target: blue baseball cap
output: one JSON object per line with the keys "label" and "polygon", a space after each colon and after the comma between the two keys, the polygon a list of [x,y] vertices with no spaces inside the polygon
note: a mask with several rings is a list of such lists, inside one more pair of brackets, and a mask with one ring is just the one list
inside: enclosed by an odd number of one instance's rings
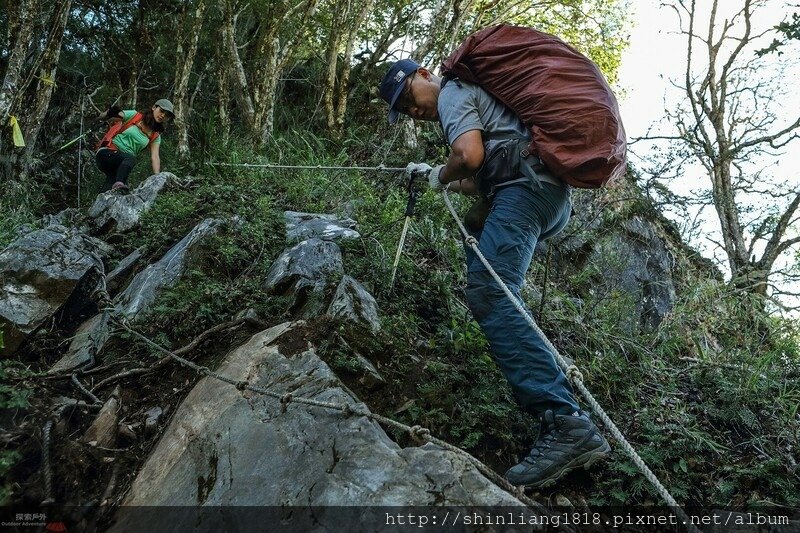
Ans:
{"label": "blue baseball cap", "polygon": [[380,85],[379,91],[382,98],[389,104],[390,108],[388,116],[388,120],[390,124],[395,124],[400,113],[394,106],[403,90],[406,78],[416,72],[420,65],[411,59],[402,59],[393,64],[384,77]]}

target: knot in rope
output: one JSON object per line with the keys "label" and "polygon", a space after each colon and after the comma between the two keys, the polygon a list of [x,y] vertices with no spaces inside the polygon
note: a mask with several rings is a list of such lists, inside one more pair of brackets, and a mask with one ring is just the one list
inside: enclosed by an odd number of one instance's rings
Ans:
{"label": "knot in rope", "polygon": [[245,391],[249,385],[249,381],[243,380],[236,383],[236,389],[240,391]]}
{"label": "knot in rope", "polygon": [[96,291],[98,307],[103,311],[109,311],[114,310],[113,303],[109,294],[104,288],[101,288]]}
{"label": "knot in rope", "polygon": [[288,404],[292,401],[293,398],[291,393],[287,393],[282,396],[281,395],[280,402],[281,406],[280,410],[281,414],[286,413]]}
{"label": "knot in rope", "polygon": [[566,370],[566,374],[567,378],[571,381],[576,381],[583,382],[584,379],[582,374],[578,368],[574,365],[570,365]]}
{"label": "knot in rope", "polygon": [[478,244],[479,244],[477,240],[474,236],[468,235],[470,236],[465,237],[465,243],[471,246],[478,246]]}
{"label": "knot in rope", "polygon": [[423,427],[418,425],[414,425],[416,426],[411,427],[410,431],[411,437],[420,442],[427,442],[427,437],[429,437],[431,433],[429,429]]}
{"label": "knot in rope", "polygon": [[99,299],[102,300],[106,299],[110,299],[110,296],[105,287],[99,287],[96,291],[97,294]]}
{"label": "knot in rope", "polygon": [[346,403],[347,404],[344,404],[342,408],[342,412],[344,416],[349,417],[353,415],[354,413],[353,409],[352,409],[351,405]]}
{"label": "knot in rope", "polygon": [[196,370],[200,374],[208,376],[211,373],[211,371],[208,367],[204,366],[198,366]]}

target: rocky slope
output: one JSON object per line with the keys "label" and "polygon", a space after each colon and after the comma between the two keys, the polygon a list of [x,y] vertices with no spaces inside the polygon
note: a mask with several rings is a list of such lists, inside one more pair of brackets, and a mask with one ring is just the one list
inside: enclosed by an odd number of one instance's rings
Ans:
{"label": "rocky slope", "polygon": [[[93,508],[68,516],[77,525],[97,523],[117,531],[158,526],[159,515],[125,511],[142,506],[275,506],[310,510],[322,505],[517,506],[522,504],[479,473],[461,456],[429,444],[421,447],[365,418],[294,403],[282,406],[280,402],[181,367],[151,348],[145,348],[109,316],[125,317],[133,328],[145,328],[162,296],[220,252],[212,241],[221,231],[236,232],[242,223],[236,215],[201,220],[185,235],[157,257],[140,247],[109,262],[114,246],[139,227],[139,220],[176,179],[167,173],[151,177],[129,195],[101,194],[85,218],[71,211],[46,219],[39,229],[21,228],[19,238],[0,253],[0,325],[4,332],[3,358],[28,362],[47,380],[25,412],[23,424],[11,415],[3,417],[3,439],[22,450],[52,419],[52,445],[28,450],[15,470],[14,500],[35,506],[44,500]],[[416,409],[409,387],[425,373],[416,370],[398,378],[400,360],[419,362],[414,350],[428,350],[420,339],[409,352],[394,354],[382,335],[383,312],[366,285],[346,272],[341,246],[361,240],[356,221],[350,218],[285,211],[285,248],[271,263],[260,283],[264,299],[274,299],[283,309],[278,317],[260,317],[242,306],[234,319],[179,350],[232,380],[321,401],[348,403],[403,417]],[[659,333],[692,275],[714,280],[720,275],[688,249],[673,230],[630,185],[595,196],[580,194],[575,197],[576,214],[566,231],[550,242],[540,244],[533,278],[555,279],[563,294],[546,294],[534,280],[528,288],[529,304],[547,303],[546,326],[550,315],[580,322],[599,299],[626,303],[612,325],[620,336]],[[221,528],[220,515],[187,513],[169,525],[181,529],[194,524],[209,532]],[[114,309],[96,306],[102,275]],[[568,347],[577,340],[569,329],[555,330],[556,344]],[[356,343],[342,324],[352,324],[360,338]],[[309,515],[299,512],[293,525],[302,528]],[[10,377],[25,381],[31,375],[20,371]],[[43,466],[49,459],[55,463],[51,473]]]}

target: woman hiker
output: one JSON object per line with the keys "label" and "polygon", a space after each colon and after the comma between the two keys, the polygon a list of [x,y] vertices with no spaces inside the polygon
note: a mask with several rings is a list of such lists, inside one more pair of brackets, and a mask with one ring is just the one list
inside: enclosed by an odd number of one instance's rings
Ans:
{"label": "woman hiker", "polygon": [[164,130],[165,124],[173,118],[173,105],[168,99],[158,99],[149,111],[123,110],[113,105],[98,118],[102,120],[109,120],[113,124],[103,138],[96,153],[97,166],[106,176],[102,192],[110,190],[128,190],[127,182],[129,174],[136,162],[136,154],[149,146],[153,173],[159,173],[161,169],[159,150],[161,139],[160,135]]}

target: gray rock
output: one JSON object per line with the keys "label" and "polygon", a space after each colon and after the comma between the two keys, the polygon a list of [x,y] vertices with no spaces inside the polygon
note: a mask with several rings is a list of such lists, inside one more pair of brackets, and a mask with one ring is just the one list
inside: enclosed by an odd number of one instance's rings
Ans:
{"label": "gray rock", "polygon": [[165,185],[169,179],[175,179],[174,175],[168,172],[163,172],[151,176],[129,194],[120,194],[109,192],[99,194],[87,214],[93,219],[93,224],[102,232],[116,231],[117,232],[124,232],[138,226],[141,215],[153,205],[158,194]]}
{"label": "gray rock", "polygon": [[[592,275],[588,294],[576,295],[564,310],[579,319],[585,301],[591,301],[594,296],[619,300],[621,305],[619,327],[626,332],[650,331],[657,328],[674,307],[676,296],[676,283],[674,277],[681,276],[674,251],[682,245],[666,219],[635,214],[627,215],[624,203],[598,204],[596,195],[585,191],[579,191],[573,196],[576,214],[562,233],[536,247],[538,257],[541,262],[549,251],[553,252],[549,268],[553,280],[557,283],[560,276],[569,277],[579,273]],[[630,198],[636,198],[638,192],[631,188]],[[547,301],[546,306],[552,305],[553,301]]]}
{"label": "gray rock", "polygon": [[[202,379],[186,397],[133,483],[118,512],[112,531],[147,530],[157,525],[158,513],[135,513],[132,506],[196,506],[195,511],[222,506],[279,506],[293,510],[280,527],[288,531],[364,530],[364,524],[348,523],[340,512],[335,523],[331,515],[317,514],[315,527],[303,529],[304,517],[313,505],[318,513],[324,511],[318,506],[413,505],[506,505],[525,510],[520,502],[491,483],[461,456],[434,446],[399,448],[377,423],[362,417],[348,417],[337,411],[290,403],[284,413],[277,399],[245,391],[208,376]],[[237,381],[241,380],[281,393],[328,402],[347,403],[363,408],[312,349],[299,353],[282,353],[276,344],[282,335],[292,334],[293,324],[283,324],[259,333],[228,355],[217,371]],[[246,531],[246,513],[196,513],[170,513],[171,530],[214,531]]]}
{"label": "gray rock", "polygon": [[66,353],[49,369],[48,373],[55,374],[65,372],[79,367],[91,361],[100,352],[110,336],[111,328],[109,317],[105,312],[92,317],[83,323],[76,331]]}
{"label": "gray rock", "polygon": [[[114,299],[114,306],[117,312],[134,322],[146,312],[163,290],[176,284],[194,258],[201,250],[205,241],[217,231],[223,222],[219,219],[206,219],[193,228],[182,240],[170,249],[164,257],[135,276],[127,288]],[[66,353],[49,371],[56,372],[78,367],[97,356],[102,350],[108,338],[110,325],[107,318],[102,313],[91,318],[80,327]]]}
{"label": "gray rock", "polygon": [[88,232],[88,229],[84,225],[84,217],[78,208],[67,208],[54,215],[45,215],[42,219],[42,227],[56,226],[74,227],[83,232]]}
{"label": "gray rock", "polygon": [[112,272],[108,273],[106,277],[107,291],[112,295],[119,291],[131,274],[140,264],[144,256],[144,248],[142,247],[135,250],[130,254],[121,260]]}
{"label": "gray rock", "polygon": [[[572,195],[574,215],[565,229],[550,241],[540,241],[540,245],[552,242],[558,243],[558,252],[574,257],[581,255],[585,252],[590,250],[603,226],[603,218],[598,211],[602,208],[596,204],[597,200],[595,191],[573,190]],[[537,255],[541,258],[545,257],[546,247],[537,246]]]}
{"label": "gray rock", "polygon": [[15,228],[14,232],[15,238],[20,238],[38,229],[35,225],[31,224],[23,224]]}
{"label": "gray rock", "polygon": [[291,311],[305,318],[324,313],[325,307],[325,297],[328,288],[339,281],[343,274],[343,263],[340,249],[335,243],[318,239],[308,239],[285,251],[275,261],[266,275],[265,288],[268,294],[286,295],[292,297]]}
{"label": "gray rock", "polygon": [[332,241],[343,239],[357,239],[361,236],[355,229],[357,225],[355,221],[349,218],[340,218],[334,215],[307,213],[291,211],[285,211],[287,241],[291,243],[313,238]]}
{"label": "gray rock", "polygon": [[161,418],[163,414],[163,410],[157,406],[152,408],[145,412],[144,428],[147,435],[153,434],[156,430]]}
{"label": "gray rock", "polygon": [[133,279],[129,286],[115,299],[115,307],[130,320],[135,321],[139,315],[148,309],[164,289],[175,285],[203,247],[206,240],[217,232],[223,223],[222,219],[205,219],[191,230],[181,241],[174,246],[157,262],[147,267]]}
{"label": "gray rock", "polygon": [[251,326],[255,326],[266,327],[264,322],[255,309],[251,308],[247,308],[235,314],[234,319],[243,319],[247,321]]}
{"label": "gray rock", "polygon": [[326,313],[335,317],[368,324],[374,332],[380,329],[380,323],[377,304],[373,296],[357,280],[345,274],[339,284]]}
{"label": "gray rock", "polygon": [[632,333],[640,328],[651,330],[657,327],[674,306],[676,295],[672,274],[674,266],[674,258],[665,243],[649,222],[639,217],[634,217],[623,223],[623,231],[617,231],[606,236],[594,249],[589,259],[591,263],[597,266],[604,279],[604,285],[617,291],[620,297],[630,298],[636,313],[620,323],[621,328]]}
{"label": "gray rock", "polygon": [[55,225],[31,232],[16,240],[0,253],[0,328],[3,332],[5,346],[1,353],[7,355],[15,351],[25,339],[60,309],[66,310],[82,308],[88,301],[88,297],[97,285],[99,278],[98,269],[103,270],[102,259],[112,251],[109,246],[74,229]]}
{"label": "gray rock", "polygon": [[120,389],[118,385],[112,393],[110,398],[106,401],[95,419],[82,437],[81,441],[91,445],[107,448],[112,448],[116,445],[118,412],[120,408]]}
{"label": "gray rock", "polygon": [[361,365],[362,373],[361,377],[359,378],[359,382],[371,390],[379,388],[385,384],[385,379],[381,376],[379,372],[371,362],[360,354],[355,354],[356,358]]}

